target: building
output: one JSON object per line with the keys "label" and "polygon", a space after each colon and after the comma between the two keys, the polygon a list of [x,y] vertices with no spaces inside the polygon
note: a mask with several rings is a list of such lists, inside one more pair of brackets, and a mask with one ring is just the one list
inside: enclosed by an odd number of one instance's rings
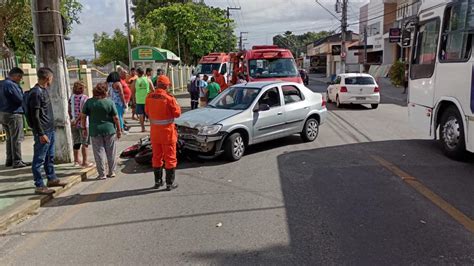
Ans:
{"label": "building", "polygon": [[[389,33],[391,29],[400,29],[400,33],[405,29],[411,30],[410,27],[413,23],[413,19],[416,17],[421,1],[417,0],[370,0],[370,2],[360,8],[359,18],[360,16],[359,30],[362,36],[367,35],[367,42],[366,44],[363,36],[361,45],[358,47],[359,61],[361,64],[372,65],[391,65],[398,59],[407,60],[411,51],[410,44],[402,48],[401,42],[390,42]],[[366,45],[367,55],[364,48]]]}
{"label": "building", "polygon": [[[325,73],[327,77],[331,77],[333,75],[341,73],[340,67],[341,63],[341,32],[316,41],[307,45],[307,55],[310,59],[310,72],[315,73]],[[358,57],[355,51],[348,50],[346,61],[346,72],[360,72],[360,66],[358,62]],[[346,46],[350,47],[353,45],[359,44],[359,35],[348,30],[346,38]]]}

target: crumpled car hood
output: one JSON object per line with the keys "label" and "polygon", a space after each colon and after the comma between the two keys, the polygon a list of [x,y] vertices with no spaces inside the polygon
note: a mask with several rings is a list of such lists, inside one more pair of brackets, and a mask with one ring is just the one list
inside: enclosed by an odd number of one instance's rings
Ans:
{"label": "crumpled car hood", "polygon": [[217,123],[223,120],[233,116],[243,111],[241,110],[231,110],[225,109],[205,108],[198,109],[186,112],[179,117],[175,120],[175,124],[179,126],[183,126],[191,128],[195,128],[201,126],[212,125]]}

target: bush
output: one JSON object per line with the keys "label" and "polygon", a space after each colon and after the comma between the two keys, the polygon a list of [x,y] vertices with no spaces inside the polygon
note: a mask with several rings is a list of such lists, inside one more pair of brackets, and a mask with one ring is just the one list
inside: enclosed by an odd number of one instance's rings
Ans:
{"label": "bush", "polygon": [[404,63],[400,61],[396,61],[392,66],[390,70],[389,75],[391,81],[393,85],[398,86],[402,86],[404,83],[405,69],[405,65]]}

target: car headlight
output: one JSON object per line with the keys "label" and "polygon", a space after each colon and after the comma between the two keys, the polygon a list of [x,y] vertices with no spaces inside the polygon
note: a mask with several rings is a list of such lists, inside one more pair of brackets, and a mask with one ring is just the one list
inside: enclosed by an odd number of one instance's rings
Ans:
{"label": "car headlight", "polygon": [[222,125],[211,125],[207,126],[203,126],[198,128],[199,132],[198,134],[201,135],[212,135],[216,134],[222,129]]}

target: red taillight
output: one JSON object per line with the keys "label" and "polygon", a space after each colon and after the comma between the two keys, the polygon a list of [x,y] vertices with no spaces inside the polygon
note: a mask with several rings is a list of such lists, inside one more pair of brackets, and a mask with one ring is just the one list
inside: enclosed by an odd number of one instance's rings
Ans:
{"label": "red taillight", "polygon": [[322,97],[322,107],[326,107],[326,101],[325,97]]}
{"label": "red taillight", "polygon": [[374,89],[374,93],[379,93],[380,91],[379,87],[375,87]]}
{"label": "red taillight", "polygon": [[348,92],[347,87],[344,87],[344,86],[340,88],[340,93],[347,93]]}

